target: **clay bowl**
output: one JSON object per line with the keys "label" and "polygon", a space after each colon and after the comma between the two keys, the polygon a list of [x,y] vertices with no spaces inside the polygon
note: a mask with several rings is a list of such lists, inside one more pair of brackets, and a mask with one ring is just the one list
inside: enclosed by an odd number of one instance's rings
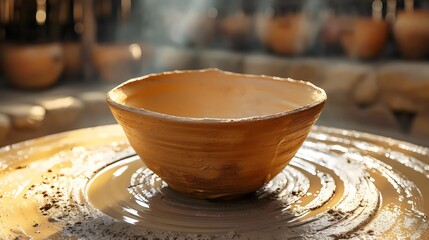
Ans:
{"label": "clay bowl", "polygon": [[114,116],[122,127],[131,145],[146,165],[150,169],[163,179],[171,188],[193,197],[206,199],[219,198],[232,198],[258,190],[285,167],[300,147],[321,112],[327,97],[324,91],[308,82],[264,76],[236,74],[213,69],[194,71],[179,71],[156,74],[129,80],[110,91],[107,96],[108,103]]}
{"label": "clay bowl", "polygon": [[4,73],[9,82],[15,86],[28,89],[39,89],[48,87],[56,83],[62,73],[64,65],[63,58],[63,51],[61,45],[56,43],[50,44],[20,45],[10,44],[4,46],[3,57],[3,67]]}
{"label": "clay bowl", "polygon": [[393,27],[394,36],[397,44],[402,56],[408,59],[421,59],[425,57],[429,54],[429,10],[424,10],[408,11],[398,12],[397,19]]}
{"label": "clay bowl", "polygon": [[387,42],[388,38],[389,27],[388,23],[382,20],[375,20],[368,18],[360,17],[362,18],[350,18],[348,19],[344,18],[342,22],[341,38],[341,42],[344,49],[349,57],[353,58],[364,59],[371,59],[376,58],[380,55],[384,48]]}

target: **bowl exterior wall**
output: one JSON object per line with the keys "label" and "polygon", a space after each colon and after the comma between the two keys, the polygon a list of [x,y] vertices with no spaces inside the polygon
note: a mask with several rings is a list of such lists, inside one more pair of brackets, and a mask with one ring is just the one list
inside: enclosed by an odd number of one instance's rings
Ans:
{"label": "bowl exterior wall", "polygon": [[282,170],[292,158],[300,147],[319,116],[325,102],[315,106],[299,111],[271,118],[230,122],[191,121],[183,121],[161,117],[153,114],[125,110],[109,103],[112,113],[123,129],[131,145],[146,165],[150,169],[163,179],[173,189],[196,198],[232,198],[258,190]]}

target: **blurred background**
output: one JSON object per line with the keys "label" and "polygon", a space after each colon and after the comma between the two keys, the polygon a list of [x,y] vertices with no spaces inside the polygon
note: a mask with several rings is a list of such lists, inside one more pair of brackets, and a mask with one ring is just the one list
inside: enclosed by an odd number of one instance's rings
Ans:
{"label": "blurred background", "polygon": [[328,102],[318,124],[378,134],[429,146],[429,1],[421,0],[179,0],[0,0],[0,146],[71,129],[115,123],[105,103],[105,93],[119,83],[133,77],[156,72],[180,69],[196,69],[214,67],[229,71],[280,76],[310,81],[325,89],[328,94]]}

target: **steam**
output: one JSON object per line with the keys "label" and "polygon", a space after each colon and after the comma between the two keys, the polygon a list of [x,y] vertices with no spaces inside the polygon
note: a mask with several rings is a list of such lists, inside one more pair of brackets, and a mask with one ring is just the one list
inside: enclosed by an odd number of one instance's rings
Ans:
{"label": "steam", "polygon": [[212,38],[214,37],[216,25],[215,21],[218,14],[218,11],[215,4],[211,1],[190,0],[188,1],[146,1],[142,6],[143,8],[141,12],[147,16],[144,20],[145,22],[145,29],[143,35],[147,38],[156,43],[166,44],[171,43],[182,48],[189,45],[203,45]]}
{"label": "steam", "polygon": [[[219,16],[219,12],[222,11],[227,14],[234,13],[230,11],[241,12],[245,12],[235,3],[231,3],[227,1],[211,1],[190,0],[186,1],[146,1],[141,5],[142,9],[141,13],[144,17],[143,36],[155,43],[160,44],[166,44],[170,43],[177,46],[182,47],[190,46],[205,47],[213,46],[213,39],[222,37],[221,33],[218,32],[217,25],[223,16]],[[306,30],[311,32],[310,36],[316,37],[326,17],[321,9],[325,9],[324,2],[316,0],[308,0],[302,5],[301,12],[307,17],[311,24],[309,24],[310,28]],[[258,1],[252,15],[253,18],[261,14],[269,17],[273,15],[274,11],[274,0],[267,1]]]}
{"label": "steam", "polygon": [[[249,52],[259,51],[264,46],[260,39],[256,41],[256,37],[259,31],[264,35],[267,28],[267,21],[276,16],[292,14],[287,12],[282,13],[277,11],[276,0],[261,1],[257,1],[251,10],[242,8],[237,2],[223,1],[205,1],[197,0],[175,1],[152,1],[145,1],[140,4],[141,9],[140,13],[143,19],[142,23],[140,27],[141,38],[157,46],[172,46],[178,48],[200,49],[211,48],[229,50],[223,41],[227,36],[219,27],[222,20],[227,16],[238,13],[245,14],[252,19],[252,26],[248,38],[254,40],[245,48]],[[302,14],[306,22],[302,29],[303,33],[306,37],[306,45],[310,46],[314,46],[321,30],[325,22],[329,15],[324,1],[314,0],[308,0],[299,7],[299,14]],[[241,41],[247,37],[245,36],[240,39]],[[240,43],[233,46],[240,46]],[[261,21],[261,17],[266,18]]]}

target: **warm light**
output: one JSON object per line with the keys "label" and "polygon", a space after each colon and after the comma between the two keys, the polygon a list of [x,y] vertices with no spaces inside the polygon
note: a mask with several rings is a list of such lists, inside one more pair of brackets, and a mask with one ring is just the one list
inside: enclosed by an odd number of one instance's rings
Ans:
{"label": "warm light", "polygon": [[46,110],[42,107],[39,106],[35,106],[30,109],[30,121],[34,121],[38,122],[43,120],[45,117]]}
{"label": "warm light", "polygon": [[134,60],[138,60],[140,59],[142,55],[142,51],[140,46],[139,45],[134,43],[134,44],[129,45],[129,50]]}
{"label": "warm light", "polygon": [[57,109],[66,108],[73,105],[75,101],[73,97],[62,97],[64,98],[59,98],[48,100],[44,102],[44,107],[49,110]]}
{"label": "warm light", "polygon": [[113,173],[113,176],[117,177],[122,175],[128,168],[128,165],[126,165],[122,167],[117,170]]}
{"label": "warm light", "polygon": [[36,13],[36,20],[39,25],[43,25],[45,23],[46,19],[46,12],[43,10],[38,10]]}
{"label": "warm light", "polygon": [[41,25],[45,24],[47,15],[46,12],[46,0],[37,0],[37,10],[35,18],[36,18],[37,24]]}

